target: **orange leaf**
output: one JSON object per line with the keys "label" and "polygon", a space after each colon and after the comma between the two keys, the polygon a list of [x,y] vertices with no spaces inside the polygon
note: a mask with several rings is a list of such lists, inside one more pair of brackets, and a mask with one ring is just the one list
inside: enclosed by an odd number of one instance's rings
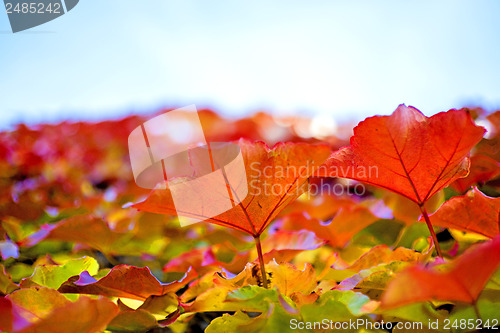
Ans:
{"label": "orange leaf", "polygon": [[471,156],[471,162],[470,173],[464,178],[457,179],[451,186],[459,192],[462,193],[466,192],[471,186],[478,185],[486,182],[500,175],[500,163],[489,157],[481,154]]}
{"label": "orange leaf", "polygon": [[42,225],[41,229],[22,241],[20,245],[27,246],[32,246],[42,240],[54,240],[67,241],[85,244],[91,247],[99,250],[105,253],[108,253],[113,250],[113,245],[118,239],[126,234],[116,232],[110,229],[107,223],[101,219],[91,215],[82,215],[69,218],[54,224],[48,224]]}
{"label": "orange leaf", "polygon": [[354,235],[366,227],[379,220],[368,208],[351,202],[338,209],[337,213],[329,223],[323,223],[315,218],[309,218],[301,213],[295,213],[288,216],[284,219],[284,228],[293,230],[302,229],[306,229],[314,232],[318,238],[325,240],[333,247],[343,247],[351,240]]}
{"label": "orange leaf", "polygon": [[494,133],[500,133],[500,110],[497,111],[487,116],[487,118],[494,128]]}
{"label": "orange leaf", "polygon": [[271,235],[265,240],[262,243],[264,263],[268,263],[270,261],[276,261],[277,263],[289,261],[295,257],[299,253],[305,250],[313,250],[318,248],[326,243],[315,236],[315,234],[306,230],[295,231],[286,231],[280,230]]}
{"label": "orange leaf", "polygon": [[189,212],[182,212],[176,211],[169,189],[154,189],[147,199],[132,206],[140,210],[157,213],[173,215],[179,214],[187,217],[202,218],[209,222],[239,230],[255,236],[259,236],[278,214],[286,206],[305,191],[304,184],[309,176],[325,161],[331,151],[327,146],[319,145],[288,143],[278,143],[271,150],[262,142],[252,142],[241,139],[239,143],[245,164],[248,187],[248,194],[245,199],[241,198],[241,203],[229,210],[214,217],[194,215]]}
{"label": "orange leaf", "polygon": [[290,296],[295,293],[301,293],[304,295],[309,295],[317,285],[317,282],[315,272],[311,264],[306,263],[304,268],[301,270],[289,263],[284,263],[278,264],[275,262],[271,262],[267,265],[267,269],[270,273],[271,277],[271,285],[285,295]]}
{"label": "orange leaf", "polygon": [[90,333],[103,331],[107,325],[119,312],[118,308],[114,303],[109,300],[104,298],[96,299],[91,299],[85,296],[80,298],[75,303],[71,302],[66,305],[55,310],[48,316],[38,321],[33,325],[22,331],[23,333],[34,332],[63,332],[86,333]]}
{"label": "orange leaf", "polygon": [[421,266],[413,266],[401,272],[391,281],[382,297],[382,307],[391,308],[413,303],[433,300],[450,301],[460,301],[468,303],[474,303],[493,273],[500,267],[500,236],[478,245],[470,249],[454,261],[447,272],[441,272]]}
{"label": "orange leaf", "polygon": [[164,284],[157,280],[151,273],[148,267],[141,268],[125,265],[119,265],[114,267],[107,275],[99,280],[96,280],[86,272],[71,278],[60,287],[58,291],[64,293],[75,293],[122,297],[140,300],[144,300],[153,295],[163,295],[169,292],[175,292],[194,279],[197,275],[192,269],[188,271],[182,280],[173,282],[169,284]]}
{"label": "orange leaf", "polygon": [[282,213],[282,215],[288,215],[296,213],[307,213],[308,216],[318,219],[322,221],[331,220],[333,216],[337,213],[339,209],[347,205],[351,205],[355,202],[349,198],[346,198],[332,195],[327,193],[322,194],[305,199],[302,197],[290,204]]}
{"label": "orange leaf", "polygon": [[[248,252],[241,253],[237,253],[231,262],[223,262],[218,260],[216,255],[213,250],[212,246],[207,248],[196,248],[183,253],[169,261],[163,268],[163,272],[167,273],[170,272],[186,272],[191,266],[200,276],[209,272],[223,268],[233,273],[235,267],[242,267],[237,272],[241,271],[248,261]],[[238,252],[235,248],[234,252]]]}
{"label": "orange leaf", "polygon": [[465,194],[466,195],[454,197],[447,201],[440,207],[438,211],[430,216],[431,221],[433,225],[465,231],[478,233],[486,236],[492,238],[500,233],[500,198],[492,198],[485,195],[476,188]]}
{"label": "orange leaf", "polygon": [[408,262],[425,262],[430,257],[430,253],[420,253],[413,250],[402,247],[399,247],[394,250],[385,245],[379,245],[374,247],[364,254],[350,266],[347,269],[358,272],[362,270],[370,268],[383,263],[389,263],[393,261]]}
{"label": "orange leaf", "polygon": [[385,188],[402,195],[419,204],[423,204],[433,195],[456,179],[467,175],[469,162],[467,156],[471,148],[480,141],[485,131],[482,127],[476,126],[468,113],[464,110],[452,110],[427,117],[415,108],[400,105],[392,115],[371,117],[361,122],[354,130],[354,135],[351,139],[351,145],[333,153],[326,163],[326,168],[319,169],[318,176],[340,177],[354,179]]}

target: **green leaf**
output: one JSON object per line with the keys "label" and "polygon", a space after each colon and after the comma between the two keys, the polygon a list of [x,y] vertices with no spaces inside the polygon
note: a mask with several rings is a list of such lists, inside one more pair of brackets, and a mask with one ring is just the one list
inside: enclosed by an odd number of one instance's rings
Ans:
{"label": "green leaf", "polygon": [[[500,291],[496,290],[483,290],[479,299],[477,303],[477,309],[481,318],[483,322],[486,320],[500,320],[499,316],[500,312]],[[474,319],[474,320],[478,318],[475,310],[473,306],[462,304],[458,304],[454,310],[451,314],[449,318],[452,322],[457,319]]]}
{"label": "green leaf", "polygon": [[98,263],[94,258],[85,256],[84,258],[70,260],[62,265],[51,265],[37,266],[32,276],[21,281],[23,287],[35,285],[45,286],[50,288],[57,289],[72,276],[78,275],[85,271],[87,271],[91,276],[97,274],[99,267]]}
{"label": "green leaf", "polygon": [[[305,304],[297,311],[290,301],[275,290],[266,289],[256,286],[245,286],[229,294],[227,298],[228,302],[236,302],[240,307],[239,311],[233,316],[225,315],[214,320],[208,328],[206,332],[284,332],[293,331],[291,323],[308,322],[320,322],[324,320],[343,321],[362,317],[369,320],[366,314],[373,310],[376,305],[365,295],[351,291],[342,291],[334,290],[325,292],[314,304]],[[258,311],[263,311],[258,317],[251,318],[240,311]]]}
{"label": "green leaf", "polygon": [[[443,310],[437,310],[433,307],[431,303],[426,302],[424,303],[415,303],[389,310],[386,310],[380,313],[383,315],[385,321],[397,322],[403,320],[415,322],[421,322],[424,328],[428,327],[429,322],[434,322],[437,320],[441,321],[448,317],[448,312]],[[442,321],[438,327],[443,327]]]}
{"label": "green leaf", "polygon": [[407,262],[394,261],[388,264],[382,264],[363,270],[341,282],[338,288],[340,290],[348,290],[356,288],[369,289],[384,290],[388,282],[389,282],[393,275],[409,265]]}
{"label": "green leaf", "polygon": [[179,309],[179,301],[175,293],[171,292],[161,296],[157,296],[153,295],[147,298],[144,302],[137,310],[144,310],[149,312],[153,314],[161,315],[165,317],[169,316],[171,314]]}
{"label": "green leaf", "polygon": [[346,319],[358,317],[370,312],[371,307],[364,307],[370,304],[370,298],[360,293],[352,291],[346,291],[333,290],[323,293],[315,303],[303,305],[300,310],[301,314],[305,321],[319,321],[326,319],[336,321],[341,321]]}
{"label": "green leaf", "polygon": [[240,311],[237,312],[233,315],[224,314],[223,316],[213,320],[206,330],[207,333],[228,333],[237,332],[248,333],[271,332],[285,332],[292,331],[289,324],[294,320],[299,320],[297,316],[291,314],[277,304],[270,304],[269,311],[254,318],[252,318]]}
{"label": "green leaf", "polygon": [[278,297],[278,293],[277,289],[265,289],[265,288],[253,285],[249,285],[238,289],[228,294],[225,302],[232,303],[237,303],[240,310],[249,311],[263,312],[268,311],[271,303],[275,303],[279,302]]}
{"label": "green leaf", "polygon": [[249,332],[249,326],[253,324],[256,320],[255,318],[251,318],[246,314],[238,310],[234,315],[231,315],[226,313],[222,316],[217,318],[212,321],[205,331],[207,333],[213,333],[236,332]]}
{"label": "green leaf", "polygon": [[125,311],[118,314],[108,325],[107,329],[116,332],[145,332],[152,328],[157,327],[158,325],[157,321],[153,315],[147,311],[138,309],[134,311]]}
{"label": "green leaf", "polygon": [[[415,223],[404,228],[398,240],[397,247],[405,247],[410,249],[414,249],[418,251],[423,251],[426,246],[425,244],[428,236],[429,238],[429,231],[427,227],[424,223]],[[421,240],[426,241],[424,242],[418,242]]]}
{"label": "green leaf", "polygon": [[2,294],[6,295],[12,292],[17,289],[19,289],[19,286],[13,282],[11,278],[5,271],[4,267],[1,263],[0,266],[0,294]]}
{"label": "green leaf", "polygon": [[382,244],[388,245],[388,246],[392,245],[396,242],[400,232],[403,227],[402,224],[393,220],[384,219],[376,222],[367,227],[355,235],[352,240],[353,244],[365,246],[369,247],[373,247]]}

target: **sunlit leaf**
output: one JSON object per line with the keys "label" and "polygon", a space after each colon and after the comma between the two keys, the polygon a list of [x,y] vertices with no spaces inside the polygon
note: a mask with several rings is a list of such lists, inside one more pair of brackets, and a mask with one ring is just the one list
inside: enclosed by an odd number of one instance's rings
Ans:
{"label": "sunlit leaf", "polygon": [[476,188],[474,188],[465,195],[451,198],[440,207],[438,211],[430,216],[431,221],[433,225],[465,231],[478,233],[491,238],[494,237],[500,233],[500,198],[492,198],[485,195]]}
{"label": "sunlit leaf", "polygon": [[382,303],[385,308],[391,308],[407,304],[430,300],[459,301],[470,303],[474,303],[491,276],[500,266],[500,237],[497,237],[492,240],[475,246],[462,255],[453,262],[447,271],[441,272],[420,266],[413,266],[398,274],[390,283],[382,298]]}

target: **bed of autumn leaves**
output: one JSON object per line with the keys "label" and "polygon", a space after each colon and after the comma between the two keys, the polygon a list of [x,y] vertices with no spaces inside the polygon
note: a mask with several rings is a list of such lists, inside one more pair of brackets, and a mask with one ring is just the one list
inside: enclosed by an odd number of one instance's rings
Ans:
{"label": "bed of autumn leaves", "polygon": [[[487,328],[499,327],[500,307],[500,111],[488,114],[481,108],[454,110],[427,117],[414,108],[401,105],[389,116],[371,116],[357,125],[349,141],[350,126],[319,136],[311,130],[310,118],[276,118],[262,112],[240,120],[226,119],[207,109],[199,113],[208,142],[236,141],[240,146],[246,164],[247,178],[262,188],[267,183],[286,190],[274,194],[264,191],[250,194],[236,207],[205,222],[180,228],[168,189],[143,190],[134,183],[128,155],[127,140],[129,133],[148,118],[140,116],[96,123],[68,122],[31,126],[19,125],[13,130],[0,133],[0,329],[9,332],[143,332],[147,331],[186,332],[285,332],[291,330],[290,323],[339,322],[362,319],[367,323],[423,322],[424,331],[430,321],[440,323],[438,331],[472,331],[480,326],[461,325],[471,319]],[[317,166],[299,174],[260,173],[250,166],[252,162],[274,169],[297,169],[308,164]],[[366,326],[344,331],[384,331],[382,326]],[[326,331],[330,329],[306,327],[300,331]]]}

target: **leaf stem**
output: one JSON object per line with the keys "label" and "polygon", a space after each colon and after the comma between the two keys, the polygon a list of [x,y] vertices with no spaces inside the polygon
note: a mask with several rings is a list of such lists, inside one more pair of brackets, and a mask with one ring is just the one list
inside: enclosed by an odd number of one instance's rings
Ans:
{"label": "leaf stem", "polygon": [[476,299],[473,304],[473,307],[478,320],[480,320],[482,323],[482,317],[481,317],[477,303],[478,300]]}
{"label": "leaf stem", "polygon": [[432,238],[435,245],[436,250],[439,257],[443,258],[443,256],[438,242],[437,237],[434,230],[430,220],[427,212],[425,208],[422,203],[422,205],[419,205],[422,215],[423,215]]}
{"label": "leaf stem", "polygon": [[260,235],[254,235],[254,237],[258,254],[259,261],[261,273],[262,277],[263,287],[267,289],[268,287],[267,279],[267,275],[265,269],[264,260],[262,252],[261,244],[260,239]]}
{"label": "leaf stem", "polygon": [[474,311],[478,319],[482,322],[482,317],[481,317],[478,305],[479,297],[480,299],[482,292],[485,290],[483,289],[478,295],[475,299],[472,305],[473,305]]}

